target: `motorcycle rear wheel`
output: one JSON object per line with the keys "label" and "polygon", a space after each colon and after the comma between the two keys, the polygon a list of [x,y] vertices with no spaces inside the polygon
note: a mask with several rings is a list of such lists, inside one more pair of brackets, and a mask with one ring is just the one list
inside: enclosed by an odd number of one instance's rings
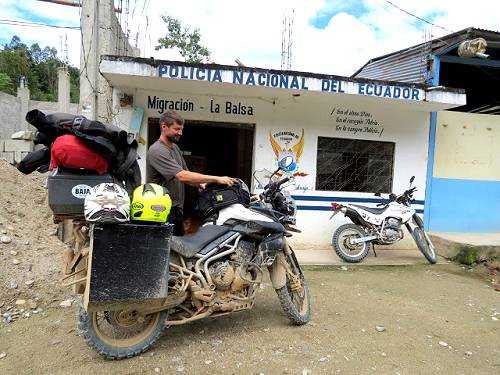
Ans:
{"label": "motorcycle rear wheel", "polygon": [[303,325],[310,321],[310,292],[297,260],[292,251],[291,255],[285,256],[286,261],[291,272],[290,275],[287,271],[286,280],[286,284],[281,288],[276,290],[280,303],[280,305],[292,324],[297,325]]}
{"label": "motorcycle rear wheel", "polygon": [[133,311],[109,311],[87,312],[81,305],[79,315],[79,327],[87,344],[94,349],[101,355],[107,359],[120,359],[133,357],[149,349],[159,338],[165,326],[165,322],[168,314],[164,311],[155,313],[148,315],[143,318]]}
{"label": "motorcycle rear wheel", "polygon": [[365,258],[369,252],[370,246],[370,242],[365,242],[355,245],[348,244],[350,238],[354,239],[364,237],[366,236],[366,232],[360,226],[353,224],[345,224],[336,229],[333,235],[332,243],[335,253],[343,260],[350,263],[355,263],[359,262]]}
{"label": "motorcycle rear wheel", "polygon": [[429,262],[429,263],[434,264],[437,262],[437,258],[435,250],[433,244],[428,236],[423,230],[418,227],[413,229],[412,235],[418,247],[421,252]]}

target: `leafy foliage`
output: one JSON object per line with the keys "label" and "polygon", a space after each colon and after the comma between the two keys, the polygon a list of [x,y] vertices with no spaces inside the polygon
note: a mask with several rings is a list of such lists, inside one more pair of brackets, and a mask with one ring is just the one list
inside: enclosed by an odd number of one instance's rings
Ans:
{"label": "leafy foliage", "polygon": [[[57,68],[65,64],[57,57],[57,51],[55,48],[46,46],[43,49],[36,43],[29,47],[23,43],[18,36],[14,36],[9,43],[4,45],[2,50],[0,50],[0,91],[6,92],[12,95],[16,95],[16,86],[22,76],[26,78],[30,91],[31,99],[43,101],[57,101]],[[76,104],[79,100],[79,69],[68,66],[70,77],[70,101]]]}
{"label": "leafy foliage", "polygon": [[186,27],[183,28],[180,21],[167,15],[162,15],[162,20],[167,24],[167,32],[165,37],[157,39],[159,44],[154,48],[158,50],[163,48],[168,49],[177,48],[179,52],[186,62],[191,62],[198,63],[208,59],[210,55],[208,49],[200,44],[201,36],[198,29],[196,29],[192,32]]}
{"label": "leafy foliage", "polygon": [[14,86],[10,77],[10,76],[5,73],[1,73],[0,71],[0,91],[8,92],[12,90],[13,86]]}

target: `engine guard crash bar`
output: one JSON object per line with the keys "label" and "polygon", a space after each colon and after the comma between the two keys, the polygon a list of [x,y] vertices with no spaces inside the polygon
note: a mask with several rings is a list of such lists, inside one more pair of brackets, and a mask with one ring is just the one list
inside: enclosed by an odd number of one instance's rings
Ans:
{"label": "engine guard crash bar", "polygon": [[367,236],[363,237],[354,239],[349,239],[349,244],[354,245],[360,244],[361,243],[368,242],[374,240],[378,238],[377,236]]}

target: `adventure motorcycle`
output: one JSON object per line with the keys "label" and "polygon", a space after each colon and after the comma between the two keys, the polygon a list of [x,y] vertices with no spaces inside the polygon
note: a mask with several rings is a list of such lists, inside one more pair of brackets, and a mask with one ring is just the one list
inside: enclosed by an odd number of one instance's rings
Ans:
{"label": "adventure motorcycle", "polygon": [[[304,325],[310,320],[310,293],[295,254],[287,241],[291,231],[300,231],[294,228],[296,209],[295,203],[288,191],[282,191],[282,185],[291,179],[276,180],[276,173],[285,168],[292,162],[290,157],[279,162],[280,167],[275,173],[266,173],[270,180],[260,194],[253,196],[249,207],[239,204],[233,204],[219,210],[215,221],[207,221],[196,233],[180,237],[171,237],[168,279],[168,294],[159,306],[142,305],[132,306],[120,306],[115,309],[100,310],[80,308],[79,327],[87,343],[105,357],[111,359],[119,359],[134,356],[148,349],[160,336],[165,326],[179,325],[213,316],[219,316],[253,308],[256,292],[263,280],[263,268],[267,267],[282,308],[293,325]],[[73,261],[69,267],[74,272],[65,278],[85,272],[86,261],[83,254],[79,261]],[[72,282],[82,294],[85,277]],[[253,173],[256,179],[260,175]]]}
{"label": "adventure motorcycle", "polygon": [[[435,250],[430,238],[423,228],[423,222],[411,205],[416,187],[411,187],[415,177],[411,176],[409,189],[400,195],[390,194],[388,203],[377,204],[382,208],[375,208],[352,204],[344,205],[332,202],[333,213],[330,220],[340,211],[354,223],[342,225],[334,232],[332,242],[333,247],[337,255],[346,262],[354,263],[362,260],[367,256],[371,243],[376,254],[374,245],[387,245],[399,242],[404,236],[401,225],[405,225],[408,231],[413,237],[419,250],[431,264],[435,264],[437,259]],[[375,196],[381,196],[379,192]]]}

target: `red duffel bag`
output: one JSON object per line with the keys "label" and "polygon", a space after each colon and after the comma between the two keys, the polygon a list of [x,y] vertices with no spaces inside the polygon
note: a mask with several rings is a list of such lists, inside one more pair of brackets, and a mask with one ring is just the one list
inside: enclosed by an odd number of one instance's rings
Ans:
{"label": "red duffel bag", "polygon": [[51,160],[49,170],[52,170],[59,166],[69,168],[95,170],[100,175],[104,174],[108,168],[108,162],[100,154],[93,150],[80,139],[77,136],[68,134],[57,137],[51,148]]}

